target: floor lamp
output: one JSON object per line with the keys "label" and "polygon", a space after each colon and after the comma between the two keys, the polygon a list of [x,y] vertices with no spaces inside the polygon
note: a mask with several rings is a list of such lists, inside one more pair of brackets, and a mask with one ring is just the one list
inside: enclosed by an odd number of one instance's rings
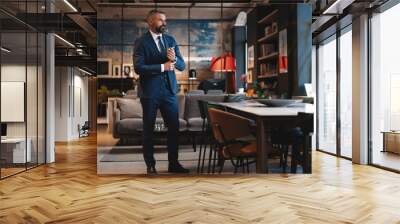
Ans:
{"label": "floor lamp", "polygon": [[213,72],[220,72],[225,73],[225,87],[226,93],[236,93],[236,61],[234,57],[232,56],[230,52],[228,52],[219,57],[214,57],[211,59],[211,63],[210,70]]}

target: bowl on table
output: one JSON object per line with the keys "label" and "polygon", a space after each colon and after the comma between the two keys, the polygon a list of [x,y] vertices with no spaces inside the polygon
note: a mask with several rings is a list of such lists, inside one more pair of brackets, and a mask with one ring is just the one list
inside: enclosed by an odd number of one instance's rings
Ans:
{"label": "bowl on table", "polygon": [[290,99],[254,99],[258,102],[267,106],[272,107],[284,107],[292,105],[298,103],[302,102],[302,100]]}

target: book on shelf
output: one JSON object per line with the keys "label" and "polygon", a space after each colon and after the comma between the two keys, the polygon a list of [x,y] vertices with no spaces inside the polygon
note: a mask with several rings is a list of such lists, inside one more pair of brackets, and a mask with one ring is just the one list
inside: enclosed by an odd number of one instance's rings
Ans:
{"label": "book on shelf", "polygon": [[263,63],[261,64],[260,65],[260,75],[263,76],[271,76],[276,75],[276,72],[277,68],[275,63]]}
{"label": "book on shelf", "polygon": [[274,44],[261,44],[260,47],[260,53],[261,57],[263,57],[275,52],[276,52],[276,48]]}
{"label": "book on shelf", "polygon": [[268,27],[267,25],[264,29],[264,33],[266,37],[267,36],[275,32],[277,32],[278,28],[277,30],[277,23],[275,22],[270,25]]}

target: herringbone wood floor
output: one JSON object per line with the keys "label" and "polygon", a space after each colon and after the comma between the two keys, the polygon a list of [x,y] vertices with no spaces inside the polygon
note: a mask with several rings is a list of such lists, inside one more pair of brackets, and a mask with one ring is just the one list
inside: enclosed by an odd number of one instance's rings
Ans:
{"label": "herringbone wood floor", "polygon": [[57,144],[57,160],[55,164],[40,167],[10,178],[0,181],[0,223],[174,223],[351,223],[400,223],[400,175],[371,167],[354,165],[347,161],[317,152],[313,154],[313,175],[292,175],[194,176],[178,177],[166,176],[156,177],[134,176],[96,176],[96,138],[90,137],[83,140],[66,144]]}

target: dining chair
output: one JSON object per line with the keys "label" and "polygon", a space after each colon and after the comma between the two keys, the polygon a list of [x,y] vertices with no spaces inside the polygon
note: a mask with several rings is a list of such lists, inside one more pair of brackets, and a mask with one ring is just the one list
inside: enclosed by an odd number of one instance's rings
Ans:
{"label": "dining chair", "polygon": [[[215,108],[208,108],[209,120],[214,139],[216,140],[217,151],[220,152],[222,162],[219,168],[219,174],[223,170],[225,161],[229,159],[234,167],[234,173],[237,173],[238,169],[241,168],[244,174],[246,165],[247,171],[249,174],[249,164],[255,163],[255,159],[257,150],[257,146],[256,141],[249,141],[237,140],[251,135],[251,127],[250,129],[251,122],[249,119]],[[215,156],[214,160],[213,171],[215,166]]]}
{"label": "dining chair", "polygon": [[207,101],[203,100],[198,100],[198,104],[201,120],[202,118],[202,124],[200,136],[199,148],[198,165],[197,169],[197,173],[201,173],[203,172],[205,156],[206,152],[207,142],[207,137],[210,129],[208,128],[207,115]]}
{"label": "dining chair", "polygon": [[213,167],[214,171],[216,166],[212,167],[212,161],[215,161],[216,153],[215,140],[212,135],[211,128],[209,121],[208,108],[215,108],[223,110],[227,110],[225,107],[215,102],[204,100],[198,100],[198,103],[200,115],[203,121],[202,126],[200,138],[199,152],[198,157],[198,165],[197,172],[202,174],[205,166],[207,148],[209,151],[208,165],[207,172],[210,173]]}
{"label": "dining chair", "polygon": [[220,105],[221,104],[211,102],[206,100],[198,100],[198,104],[200,115],[202,119],[202,123],[200,141],[199,148],[198,165],[197,172],[199,173],[203,173],[203,171],[205,163],[206,156],[207,146],[209,146],[210,152],[208,166],[208,173],[210,173],[211,167],[211,163],[213,151],[216,148],[212,147],[215,145],[215,140],[214,140],[211,132],[211,128],[208,121],[209,121],[208,108],[217,108],[225,111],[225,107]]}

